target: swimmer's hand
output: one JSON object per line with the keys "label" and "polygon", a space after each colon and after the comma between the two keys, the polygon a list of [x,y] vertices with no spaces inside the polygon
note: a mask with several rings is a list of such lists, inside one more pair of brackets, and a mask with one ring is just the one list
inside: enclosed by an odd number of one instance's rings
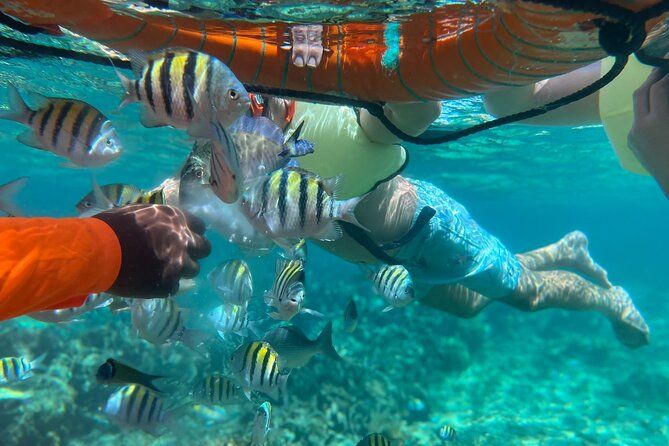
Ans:
{"label": "swimmer's hand", "polygon": [[634,121],[633,126],[628,136],[628,144],[644,167],[651,173],[669,199],[669,76],[658,69],[654,69],[648,78],[634,94]]}
{"label": "swimmer's hand", "polygon": [[174,207],[161,205],[132,205],[100,213],[94,217],[107,223],[117,235],[121,247],[122,257],[120,272],[109,293],[126,297],[156,297],[172,295],[178,291],[180,277],[191,278],[196,276],[200,269],[196,259],[206,257],[210,252],[210,244],[203,236],[205,226],[202,221]]}

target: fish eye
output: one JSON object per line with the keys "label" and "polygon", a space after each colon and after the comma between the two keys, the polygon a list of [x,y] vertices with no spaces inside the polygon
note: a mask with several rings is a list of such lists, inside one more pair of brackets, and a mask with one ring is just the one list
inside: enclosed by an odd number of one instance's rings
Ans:
{"label": "fish eye", "polygon": [[229,89],[231,90],[228,90],[228,95],[231,100],[235,101],[238,99],[239,95],[237,91],[233,89]]}
{"label": "fish eye", "polygon": [[108,138],[105,143],[107,145],[105,146],[111,147],[112,145],[112,140]]}
{"label": "fish eye", "polygon": [[203,173],[201,171],[197,171],[196,173],[196,177],[199,179],[201,179],[203,177]]}
{"label": "fish eye", "polygon": [[90,201],[85,201],[84,204],[85,207],[90,207],[92,206],[92,202]]}

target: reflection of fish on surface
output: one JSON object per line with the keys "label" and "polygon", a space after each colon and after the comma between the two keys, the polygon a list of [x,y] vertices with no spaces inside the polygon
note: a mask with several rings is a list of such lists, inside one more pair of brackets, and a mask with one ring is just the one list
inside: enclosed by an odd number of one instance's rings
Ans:
{"label": "reflection of fish on surface", "polygon": [[299,368],[305,366],[313,356],[320,353],[338,361],[343,360],[336,351],[332,342],[332,323],[330,320],[315,340],[310,340],[300,329],[295,326],[280,326],[265,334],[263,340],[271,345],[279,355],[281,368],[286,369]]}
{"label": "reflection of fish on surface", "polygon": [[82,305],[78,307],[67,308],[52,310],[47,310],[30,313],[27,316],[39,321],[53,323],[62,323],[76,320],[78,317],[84,314],[97,309],[107,307],[112,303],[112,296],[102,293],[98,293],[94,294],[89,294]]}
{"label": "reflection of fish on surface", "polygon": [[66,158],[76,166],[87,167],[98,167],[106,164],[121,156],[122,146],[110,121],[99,111],[85,102],[73,99],[49,98],[34,93],[30,93],[39,101],[37,110],[31,109],[22,98],[14,85],[9,84],[9,110],[0,113],[0,118],[19,122],[31,128],[17,137],[18,141],[28,146],[48,151]]}
{"label": "reflection of fish on surface", "polygon": [[99,367],[96,373],[96,378],[99,383],[108,384],[140,384],[148,388],[157,392],[162,392],[153,384],[153,380],[164,378],[163,376],[147,374],[120,362],[112,358],[110,358]]}

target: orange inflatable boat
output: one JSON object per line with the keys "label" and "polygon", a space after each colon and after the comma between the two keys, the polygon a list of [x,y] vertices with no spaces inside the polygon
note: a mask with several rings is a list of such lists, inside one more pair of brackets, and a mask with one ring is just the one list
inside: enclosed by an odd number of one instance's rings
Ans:
{"label": "orange inflatable boat", "polygon": [[[201,50],[217,57],[229,65],[243,83],[265,87],[332,95],[369,101],[417,101],[447,99],[475,95],[497,87],[523,85],[567,72],[607,56],[598,41],[600,16],[551,7],[531,1],[503,1],[487,3],[449,5],[409,16],[405,20],[389,23],[358,23],[323,25],[323,61],[315,68],[294,66],[285,44],[290,35],[290,24],[279,22],[258,23],[239,20],[204,19],[186,14],[156,10],[120,7],[101,0],[6,0],[0,4],[0,11],[29,24],[49,26],[57,25],[122,52],[131,50],[154,51],[169,47],[185,47]],[[611,1],[636,11],[655,4],[657,0]]]}

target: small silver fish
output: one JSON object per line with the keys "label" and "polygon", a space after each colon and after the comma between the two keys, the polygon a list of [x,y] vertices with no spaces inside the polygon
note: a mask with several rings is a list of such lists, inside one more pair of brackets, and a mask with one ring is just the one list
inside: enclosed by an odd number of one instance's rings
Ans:
{"label": "small silver fish", "polygon": [[294,326],[280,326],[267,333],[262,339],[271,345],[279,356],[281,369],[286,369],[299,368],[305,366],[313,356],[320,353],[338,361],[343,360],[336,351],[333,345],[332,338],[332,323],[330,320],[315,340],[311,340],[298,328]]}
{"label": "small silver fish", "polygon": [[33,370],[41,367],[43,361],[47,354],[43,354],[31,361],[23,357],[12,357],[0,358],[0,384],[23,381],[32,377],[33,375]]}
{"label": "small silver fish", "polygon": [[206,350],[203,345],[204,341],[209,337],[205,334],[196,330],[189,329],[185,327],[181,311],[171,298],[158,298],[156,299],[134,299],[131,304],[131,316],[132,324],[142,338],[156,345],[162,345],[167,343],[182,342],[191,349],[202,354],[206,354]]}
{"label": "small silver fish", "polygon": [[344,326],[345,330],[349,333],[353,333],[357,327],[358,319],[358,314],[356,305],[353,297],[351,297],[346,307],[344,314]]}
{"label": "small silver fish", "polygon": [[202,381],[199,389],[194,392],[195,398],[201,403],[214,405],[228,405],[241,403],[241,388],[233,382],[230,378],[217,374],[213,374],[205,377]]}
{"label": "small silver fish", "polygon": [[122,146],[110,121],[99,111],[85,102],[72,99],[48,98],[33,93],[33,97],[38,95],[40,104],[37,110],[32,110],[25,102],[14,85],[9,84],[9,110],[0,113],[0,118],[19,122],[31,128],[17,137],[18,141],[28,146],[48,151],[66,158],[76,166],[87,167],[97,167],[107,164],[120,156],[122,152]]}
{"label": "small silver fish", "polygon": [[159,432],[160,428],[164,426],[168,415],[165,400],[156,393],[144,386],[139,384],[132,384],[120,388],[110,395],[103,409],[104,413],[123,427],[138,428],[155,435]]}
{"label": "small silver fish", "polygon": [[387,304],[383,311],[386,312],[395,308],[399,308],[407,305],[413,301],[415,296],[415,292],[412,279],[407,269],[401,265],[385,265],[378,270],[372,277],[375,293],[383,297]]}
{"label": "small silver fish", "polygon": [[442,443],[451,442],[455,441],[456,437],[456,432],[454,428],[448,425],[444,425],[437,430],[437,435],[442,442]]}
{"label": "small silver fish", "polygon": [[323,315],[316,311],[304,307],[305,293],[304,280],[305,282],[304,263],[300,260],[293,260],[277,259],[273,288],[265,293],[264,297],[266,305],[273,307],[277,310],[268,315],[274,319],[286,321],[291,319],[299,313],[306,313],[319,317]]}
{"label": "small silver fish", "polygon": [[208,278],[218,295],[222,298],[224,303],[243,306],[245,309],[253,294],[253,280],[251,270],[249,266],[244,260],[236,259],[222,263],[209,273]]}
{"label": "small silver fish", "polygon": [[250,446],[262,446],[266,445],[268,434],[270,430],[271,418],[271,412],[272,408],[270,402],[266,401],[259,406],[256,412],[253,424]]}
{"label": "small silver fish", "polygon": [[238,305],[230,304],[224,304],[217,307],[208,313],[208,318],[214,325],[220,337],[226,339],[226,335],[233,334],[240,336],[247,336],[251,328],[246,308]]}
{"label": "small silver fish", "polygon": [[265,394],[277,400],[285,388],[289,373],[283,373],[279,366],[280,362],[280,358],[276,352],[267,342],[255,341],[240,346],[232,355],[230,361],[230,367],[239,383],[240,383],[246,396],[250,399],[251,389]]}
{"label": "small silver fish", "polygon": [[0,186],[0,212],[4,212],[8,216],[18,216],[22,214],[15,202],[15,197],[26,185],[28,177],[21,177]]}
{"label": "small silver fish", "polygon": [[91,311],[109,306],[111,304],[112,300],[111,296],[101,293],[89,294],[82,306],[78,307],[51,310],[47,310],[30,313],[27,316],[39,321],[53,323],[61,323],[73,321],[82,315]]}

